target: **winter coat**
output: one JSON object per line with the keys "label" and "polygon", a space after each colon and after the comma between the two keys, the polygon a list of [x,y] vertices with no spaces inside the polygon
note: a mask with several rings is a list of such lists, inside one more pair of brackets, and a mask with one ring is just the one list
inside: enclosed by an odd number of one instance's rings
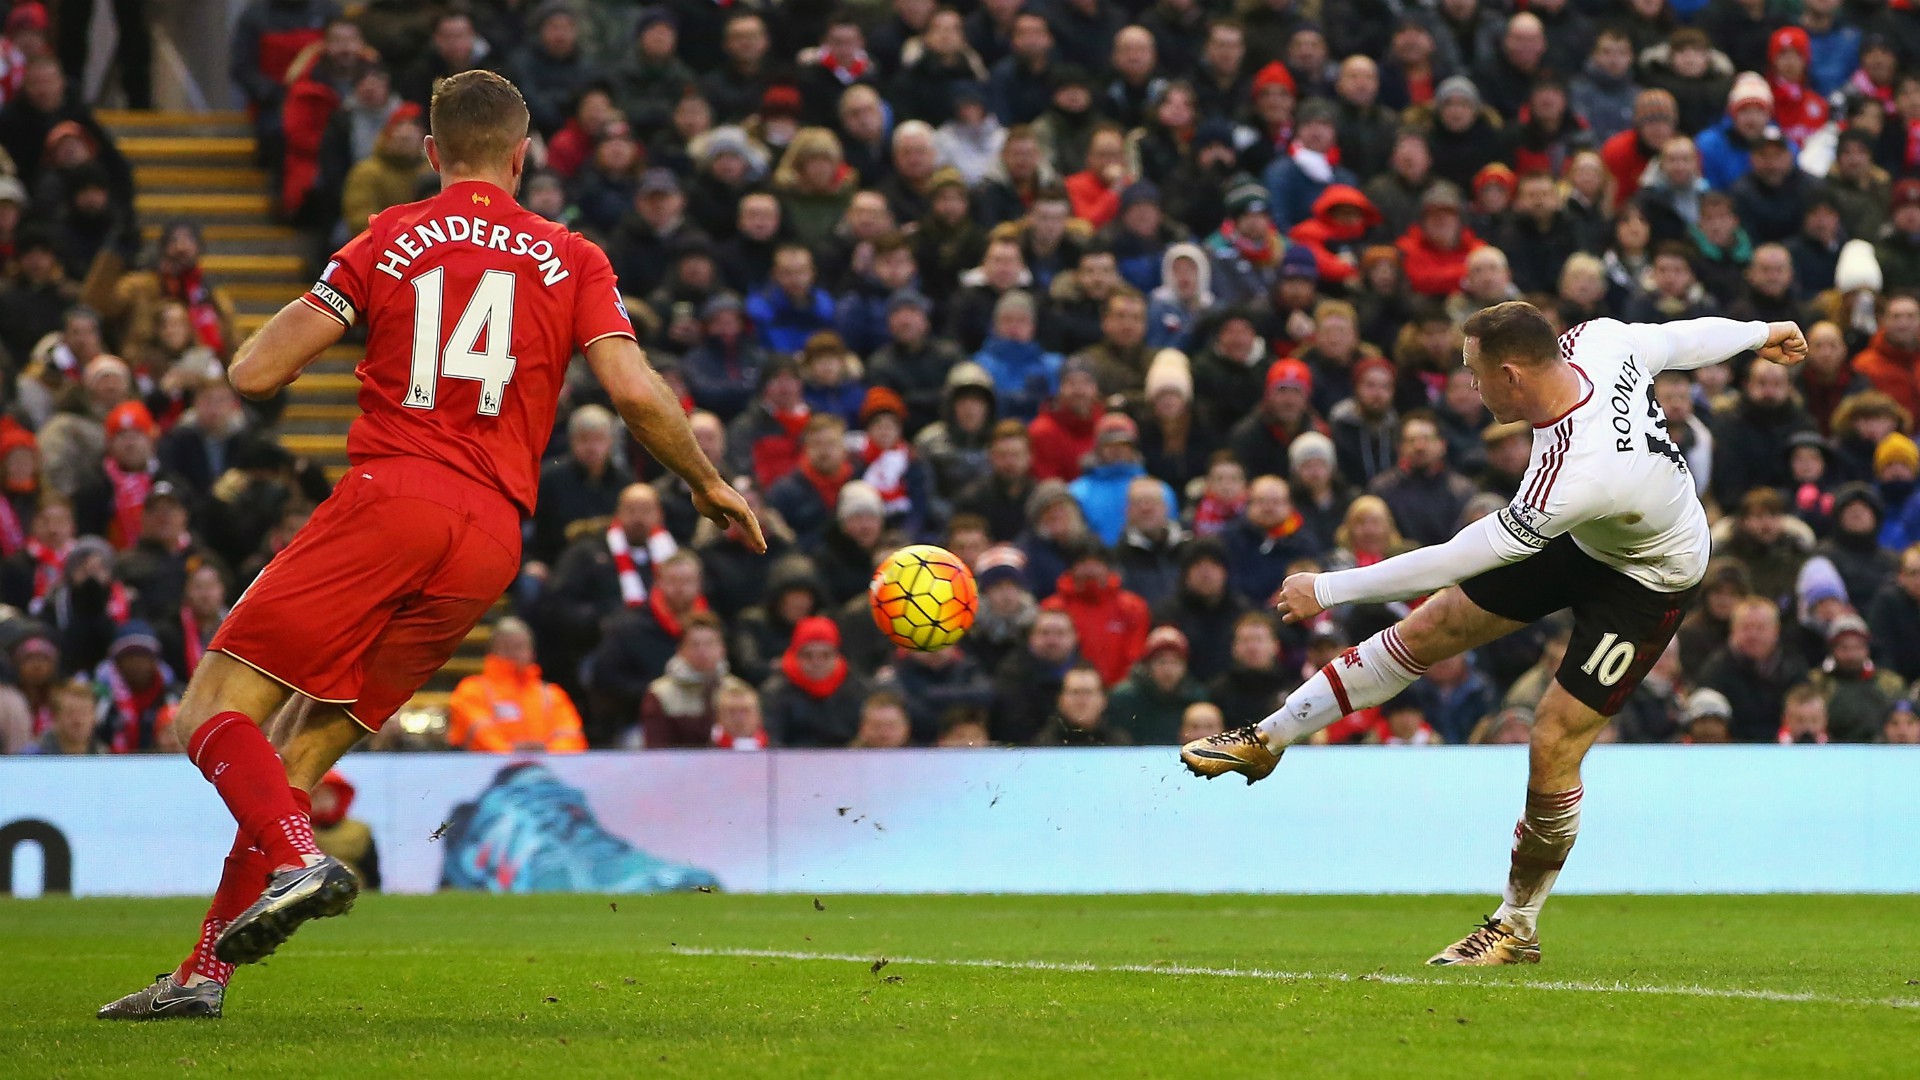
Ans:
{"label": "winter coat", "polygon": [[1059,353],[1049,351],[1036,342],[1018,342],[992,335],[972,359],[986,369],[994,384],[1001,414],[1009,419],[1031,420],[1039,413],[1042,405],[1058,392],[1060,370],[1064,362]]}
{"label": "winter coat", "polygon": [[1324,553],[1319,540],[1296,514],[1296,520],[1276,530],[1263,529],[1243,516],[1230,523],[1220,537],[1227,549],[1230,587],[1256,609],[1266,608],[1284,580],[1288,566],[1299,560],[1317,557]]}
{"label": "winter coat", "polygon": [[[1106,546],[1111,547],[1118,541],[1125,526],[1128,488],[1134,478],[1146,475],[1144,465],[1136,461],[1091,465],[1069,484],[1069,490],[1079,504],[1089,526]],[[1169,518],[1176,518],[1179,510],[1177,500],[1171,488],[1161,481],[1161,487]]]}
{"label": "winter coat", "polygon": [[1288,693],[1300,684],[1299,678],[1277,662],[1273,667],[1266,669],[1249,668],[1236,663],[1212,680],[1207,689],[1207,698],[1220,709],[1229,727],[1259,721],[1278,709]]}
{"label": "winter coat", "polygon": [[1809,675],[1808,682],[1821,692],[1827,706],[1829,739],[1834,742],[1872,743],[1881,732],[1883,720],[1905,693],[1907,687],[1898,674],[1869,665],[1859,671],[1841,672],[1830,659]]}
{"label": "winter coat", "polygon": [[1325,178],[1316,177],[1308,170],[1315,167],[1289,157],[1279,157],[1267,169],[1262,178],[1271,195],[1275,225],[1284,231],[1315,216],[1317,201],[1330,185],[1343,185],[1357,189],[1360,180],[1351,170],[1339,165],[1332,165]]}
{"label": "winter coat", "polygon": [[1190,674],[1184,675],[1171,691],[1163,690],[1152,678],[1145,663],[1140,663],[1111,694],[1105,716],[1106,723],[1126,733],[1130,743],[1137,745],[1172,745],[1178,742],[1182,716],[1189,705],[1207,700],[1205,688]]}
{"label": "winter coat", "polygon": [[846,747],[858,734],[861,708],[869,693],[869,683],[850,670],[838,688],[824,698],[816,698],[793,683],[777,670],[760,688],[764,727],[773,745],[785,747]]}
{"label": "winter coat", "polygon": [[571,753],[587,749],[579,714],[563,689],[542,679],[539,665],[514,663],[499,655],[486,656],[481,672],[461,680],[448,699],[448,745],[477,752],[516,753],[520,743],[540,743],[546,753]]}
{"label": "winter coat", "polygon": [[1369,487],[1370,492],[1381,497],[1387,504],[1399,530],[1406,538],[1422,545],[1441,544],[1453,537],[1463,509],[1476,492],[1473,482],[1444,466],[1429,473],[1414,473],[1397,466],[1376,476]]}
{"label": "winter coat", "polygon": [[993,741],[1010,745],[1027,745],[1033,742],[1051,715],[1059,694],[1065,671],[1080,659],[1072,655],[1066,662],[1056,665],[1041,660],[1022,646],[1004,658],[996,668],[994,675],[994,705],[989,721],[989,734]]}
{"label": "winter coat", "polygon": [[797,355],[813,333],[834,328],[834,306],[832,298],[822,289],[815,288],[808,297],[797,301],[775,285],[770,284],[765,288],[755,292],[746,299],[746,314],[753,324],[761,342],[770,350]]}
{"label": "winter coat", "polygon": [[[1313,252],[1323,289],[1347,286],[1355,283],[1359,275],[1358,258],[1369,232],[1382,224],[1381,214],[1367,197],[1351,184],[1337,183],[1325,186],[1312,205],[1311,216],[1293,227],[1288,234],[1291,242],[1305,246]],[[1343,229],[1332,221],[1332,212],[1341,207],[1356,209],[1364,215],[1360,225]]]}
{"label": "winter coat", "polygon": [[1780,724],[1787,690],[1807,678],[1808,666],[1800,657],[1782,647],[1765,664],[1756,664],[1746,657],[1725,648],[1708,660],[1698,675],[1698,686],[1714,689],[1725,695],[1734,709],[1729,727],[1731,739],[1736,742],[1769,743],[1775,741]]}
{"label": "winter coat", "polygon": [[1465,279],[1467,256],[1486,243],[1462,225],[1459,242],[1451,249],[1440,249],[1428,239],[1422,225],[1418,221],[1395,241],[1395,246],[1400,251],[1409,286],[1415,294],[1442,299],[1458,290]]}
{"label": "winter coat", "polygon": [[1041,603],[1042,609],[1065,611],[1076,626],[1082,656],[1097,669],[1109,687],[1119,683],[1144,653],[1150,619],[1148,605],[1139,596],[1123,589],[1118,575],[1109,573],[1104,581],[1089,585],[1078,580],[1069,571],[1057,579],[1054,594]]}
{"label": "winter coat", "polygon": [[1641,89],[1634,81],[1631,69],[1623,76],[1616,79],[1605,74],[1589,62],[1585,71],[1572,80],[1569,91],[1569,106],[1575,114],[1586,120],[1595,139],[1602,142],[1632,127],[1633,105]]}
{"label": "winter coat", "polygon": [[640,726],[643,747],[650,749],[685,747],[704,747],[712,745],[716,717],[713,705],[713,691],[727,670],[724,664],[712,675],[704,676],[694,671],[684,659],[676,656],[668,661],[665,673],[651,683],[641,705]]}
{"label": "winter coat", "polygon": [[1372,482],[1373,478],[1393,467],[1396,458],[1398,415],[1392,409],[1370,421],[1350,398],[1336,405],[1329,418],[1330,435],[1334,442],[1339,470],[1351,484],[1363,488]]}
{"label": "winter coat", "polygon": [[1052,407],[1045,408],[1029,428],[1033,477],[1038,480],[1055,479],[1070,481],[1080,476],[1081,462],[1093,449],[1095,426],[1107,410],[1097,402],[1087,416],[1082,416]]}

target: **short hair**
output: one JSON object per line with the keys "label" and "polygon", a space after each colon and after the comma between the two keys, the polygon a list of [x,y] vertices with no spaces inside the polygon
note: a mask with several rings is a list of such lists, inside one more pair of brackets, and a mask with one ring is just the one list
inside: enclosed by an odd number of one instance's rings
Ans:
{"label": "short hair", "polygon": [[494,626],[491,639],[497,641],[500,636],[518,634],[526,636],[531,640],[533,636],[533,631],[527,622],[515,616],[506,616],[498,620]]}
{"label": "short hair", "polygon": [[1825,703],[1825,697],[1819,687],[1807,682],[1802,682],[1796,684],[1787,691],[1784,697],[1784,707],[1789,708],[1813,702]]}
{"label": "short hair", "polygon": [[1509,362],[1526,365],[1543,364],[1558,356],[1558,339],[1553,325],[1537,307],[1524,301],[1508,301],[1480,310],[1467,320],[1463,328],[1465,336],[1478,339],[1482,356],[1504,363]]}
{"label": "short hair", "polygon": [[1423,423],[1432,427],[1436,435],[1443,437],[1443,429],[1437,415],[1430,408],[1417,408],[1407,412],[1401,416],[1397,429],[1399,436],[1404,439],[1409,426],[1416,423]]}
{"label": "short hair", "polygon": [[1596,49],[1601,42],[1607,39],[1616,40],[1631,46],[1632,40],[1625,30],[1616,25],[1609,25],[1599,29],[1594,38],[1594,45]]}
{"label": "short hair", "polygon": [[759,693],[752,684],[735,675],[730,674],[723,677],[715,687],[713,698],[716,706],[722,697],[738,700],[744,699],[753,703],[757,708],[760,703]]}
{"label": "short hair", "polygon": [[1273,617],[1263,610],[1245,612],[1235,620],[1233,627],[1236,634],[1242,627],[1255,626],[1263,629],[1278,639],[1278,629],[1274,624]]}
{"label": "short hair", "polygon": [[471,169],[503,167],[528,136],[529,110],[520,92],[509,80],[490,70],[474,69],[446,77],[433,90],[430,106],[430,131],[437,147],[443,170],[462,166]]}
{"label": "short hair", "polygon": [[1346,319],[1357,327],[1360,321],[1356,307],[1351,302],[1337,299],[1325,299],[1314,306],[1312,313],[1312,319],[1316,324],[1326,318],[1338,316]]}
{"label": "short hair", "polygon": [[96,699],[93,691],[85,682],[58,682],[49,690],[50,705],[56,705],[62,699],[82,702],[90,711],[96,707]]}
{"label": "short hair", "polygon": [[871,244],[872,254],[876,259],[884,255],[897,251],[906,251],[913,254],[913,245],[909,238],[896,231],[891,231],[874,238]]}
{"label": "short hair", "polygon": [[1062,673],[1061,686],[1064,692],[1066,680],[1076,674],[1092,675],[1103,694],[1107,689],[1105,680],[1097,668],[1087,661],[1083,659],[1074,662]]}
{"label": "short hair", "polygon": [[1008,439],[1017,439],[1024,442],[1030,440],[1027,425],[1019,421],[1011,419],[1003,419],[996,422],[990,432],[990,442],[995,443]]}
{"label": "short hair", "polygon": [[612,412],[603,406],[589,403],[575,410],[568,419],[567,430],[569,437],[588,432],[612,434],[615,429],[616,420]]}
{"label": "short hair", "polygon": [[807,420],[801,431],[802,441],[820,432],[829,431],[836,435],[844,435],[847,429],[847,423],[841,416],[829,413],[814,413]]}
{"label": "short hair", "polygon": [[897,691],[883,688],[871,692],[861,704],[861,712],[863,716],[870,710],[878,708],[896,708],[904,714],[908,711],[905,697]]}
{"label": "short hair", "polygon": [[1664,257],[1680,258],[1691,269],[1691,254],[1686,245],[1677,240],[1664,240],[1655,245],[1652,255],[1652,260],[1657,260]]}
{"label": "short hair", "polygon": [[682,641],[695,630],[708,630],[724,637],[725,627],[718,616],[709,611],[699,610],[686,615],[682,621]]}
{"label": "short hair", "polygon": [[948,522],[946,534],[949,538],[963,531],[974,531],[991,535],[991,529],[988,520],[980,514],[963,512],[954,515]]}

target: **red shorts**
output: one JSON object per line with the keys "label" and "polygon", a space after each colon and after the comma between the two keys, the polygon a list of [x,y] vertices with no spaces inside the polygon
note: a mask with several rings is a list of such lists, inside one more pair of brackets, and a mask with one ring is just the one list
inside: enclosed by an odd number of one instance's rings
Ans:
{"label": "red shorts", "polygon": [[318,702],[341,704],[360,725],[376,732],[450,657],[518,574],[521,542],[519,513],[502,494],[435,462],[386,457],[356,464],[286,549],[275,557],[239,599],[209,645]]}

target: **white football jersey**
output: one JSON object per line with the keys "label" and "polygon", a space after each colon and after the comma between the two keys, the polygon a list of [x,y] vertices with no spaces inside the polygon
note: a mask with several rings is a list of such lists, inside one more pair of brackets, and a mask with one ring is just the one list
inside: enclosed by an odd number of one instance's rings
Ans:
{"label": "white football jersey", "polygon": [[1668,436],[1666,416],[1654,396],[1653,377],[1673,360],[1674,342],[1668,328],[1598,319],[1574,327],[1560,337],[1560,353],[1586,381],[1586,393],[1573,408],[1551,423],[1536,424],[1530,466],[1512,503],[1498,512],[1494,543],[1508,561],[1536,552],[1555,537],[1567,533],[1582,551],[1657,591],[1678,592],[1702,580],[1711,549],[1710,529],[1682,454]]}

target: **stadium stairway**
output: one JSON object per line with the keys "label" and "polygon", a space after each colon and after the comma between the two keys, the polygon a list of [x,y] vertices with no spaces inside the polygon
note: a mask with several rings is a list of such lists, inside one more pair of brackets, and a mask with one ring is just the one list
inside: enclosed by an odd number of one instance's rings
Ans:
{"label": "stadium stairway", "polygon": [[[98,115],[134,168],[136,208],[146,242],[153,243],[166,223],[181,219],[197,223],[205,233],[205,274],[228,294],[236,308],[239,334],[244,338],[304,291],[312,279],[314,246],[311,236],[275,220],[268,176],[255,162],[255,144],[244,112],[143,112],[103,110]],[[356,399],[359,383],[353,373],[364,352],[359,346],[343,344],[328,350],[293,386],[276,436],[294,454],[318,462],[336,482],[346,469],[346,430],[358,413]],[[459,678],[478,671],[492,629],[483,623],[421,697],[439,703]]]}

